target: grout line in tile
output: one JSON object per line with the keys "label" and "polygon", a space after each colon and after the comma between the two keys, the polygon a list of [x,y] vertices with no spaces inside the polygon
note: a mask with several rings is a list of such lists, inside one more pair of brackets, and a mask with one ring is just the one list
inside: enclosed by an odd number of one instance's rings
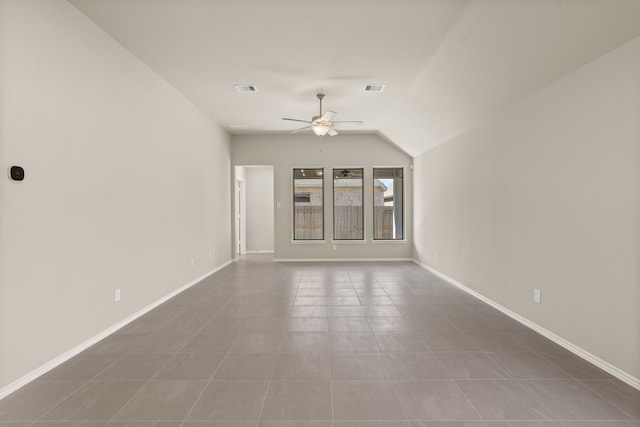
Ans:
{"label": "grout line in tile", "polygon": [[209,378],[209,379],[189,410],[184,417],[184,419],[181,424],[181,427],[187,422],[189,416],[193,410],[197,405],[201,399],[207,389],[213,380],[213,379],[222,366],[228,355],[230,350],[239,338],[240,334],[238,334],[234,340],[225,353],[225,354],[214,371]]}
{"label": "grout line in tile", "polygon": [[[259,425],[262,415],[269,393],[275,370],[277,364],[278,356],[276,358],[273,364],[270,376],[268,381],[267,386],[260,409],[258,413],[256,423],[256,427]],[[278,355],[281,347],[285,332],[281,336],[280,343],[278,347]],[[296,294],[294,297],[294,302],[299,290],[300,282],[299,280],[296,289]],[[291,319],[291,315],[294,305],[292,305],[289,314],[289,320]]]}

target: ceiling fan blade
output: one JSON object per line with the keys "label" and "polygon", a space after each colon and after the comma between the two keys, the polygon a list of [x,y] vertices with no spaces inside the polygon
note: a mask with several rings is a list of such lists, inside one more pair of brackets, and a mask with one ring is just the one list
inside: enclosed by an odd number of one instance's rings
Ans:
{"label": "ceiling fan blade", "polygon": [[326,122],[330,122],[333,115],[337,113],[333,111],[326,111],[320,119],[322,121]]}
{"label": "ceiling fan blade", "polygon": [[302,132],[306,130],[310,130],[311,128],[311,126],[307,126],[300,128],[290,131],[291,134],[294,134]]}
{"label": "ceiling fan blade", "polygon": [[335,129],[329,128],[327,134],[330,136],[334,136],[338,134],[339,133],[334,130]]}
{"label": "ceiling fan blade", "polygon": [[332,121],[332,124],[347,124],[362,125],[363,123],[363,121]]}
{"label": "ceiling fan blade", "polygon": [[312,123],[311,121],[305,120],[296,119],[288,118],[282,118],[282,120],[293,121],[307,123]]}

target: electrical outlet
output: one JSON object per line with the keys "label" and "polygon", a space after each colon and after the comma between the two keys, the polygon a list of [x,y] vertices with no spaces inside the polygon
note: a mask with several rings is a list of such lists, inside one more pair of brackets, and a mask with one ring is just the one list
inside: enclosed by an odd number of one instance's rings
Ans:
{"label": "electrical outlet", "polygon": [[436,259],[439,259],[439,251],[435,251],[435,255]]}
{"label": "electrical outlet", "polygon": [[192,268],[195,264],[195,262],[194,258],[191,258],[190,261]]}
{"label": "electrical outlet", "polygon": [[538,289],[534,289],[533,294],[533,298],[534,302],[538,303],[539,305],[541,302],[541,291]]}
{"label": "electrical outlet", "polygon": [[337,251],[337,245],[333,245],[332,247],[333,251]]}
{"label": "electrical outlet", "polygon": [[121,290],[122,289],[118,288],[114,290],[116,291],[115,292],[114,297],[115,302],[119,302],[121,299]]}
{"label": "electrical outlet", "polygon": [[213,259],[212,258],[212,252],[210,251],[209,250],[208,255],[209,260]]}

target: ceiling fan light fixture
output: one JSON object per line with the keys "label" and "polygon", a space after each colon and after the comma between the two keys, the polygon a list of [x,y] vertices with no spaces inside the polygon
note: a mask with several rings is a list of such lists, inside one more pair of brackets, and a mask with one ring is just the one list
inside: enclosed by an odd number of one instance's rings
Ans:
{"label": "ceiling fan light fixture", "polygon": [[313,132],[318,136],[323,136],[327,134],[329,130],[329,126],[326,125],[321,123],[322,124],[313,124],[312,127]]}

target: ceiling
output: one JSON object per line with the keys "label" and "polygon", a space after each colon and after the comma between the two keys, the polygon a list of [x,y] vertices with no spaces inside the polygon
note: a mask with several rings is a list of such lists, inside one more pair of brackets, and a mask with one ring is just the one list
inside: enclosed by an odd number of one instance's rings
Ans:
{"label": "ceiling", "polygon": [[[309,120],[319,110],[315,93],[325,93],[324,108],[338,112],[333,120],[363,120],[363,126],[344,128],[346,132],[378,133],[413,156],[447,140],[621,44],[640,35],[640,0],[325,0],[321,2],[302,0],[69,0],[76,7],[231,133],[285,133],[300,126],[281,120],[284,116]],[[259,91],[253,93],[237,93],[234,84],[254,84]],[[365,84],[387,84],[383,93],[365,93]]]}

